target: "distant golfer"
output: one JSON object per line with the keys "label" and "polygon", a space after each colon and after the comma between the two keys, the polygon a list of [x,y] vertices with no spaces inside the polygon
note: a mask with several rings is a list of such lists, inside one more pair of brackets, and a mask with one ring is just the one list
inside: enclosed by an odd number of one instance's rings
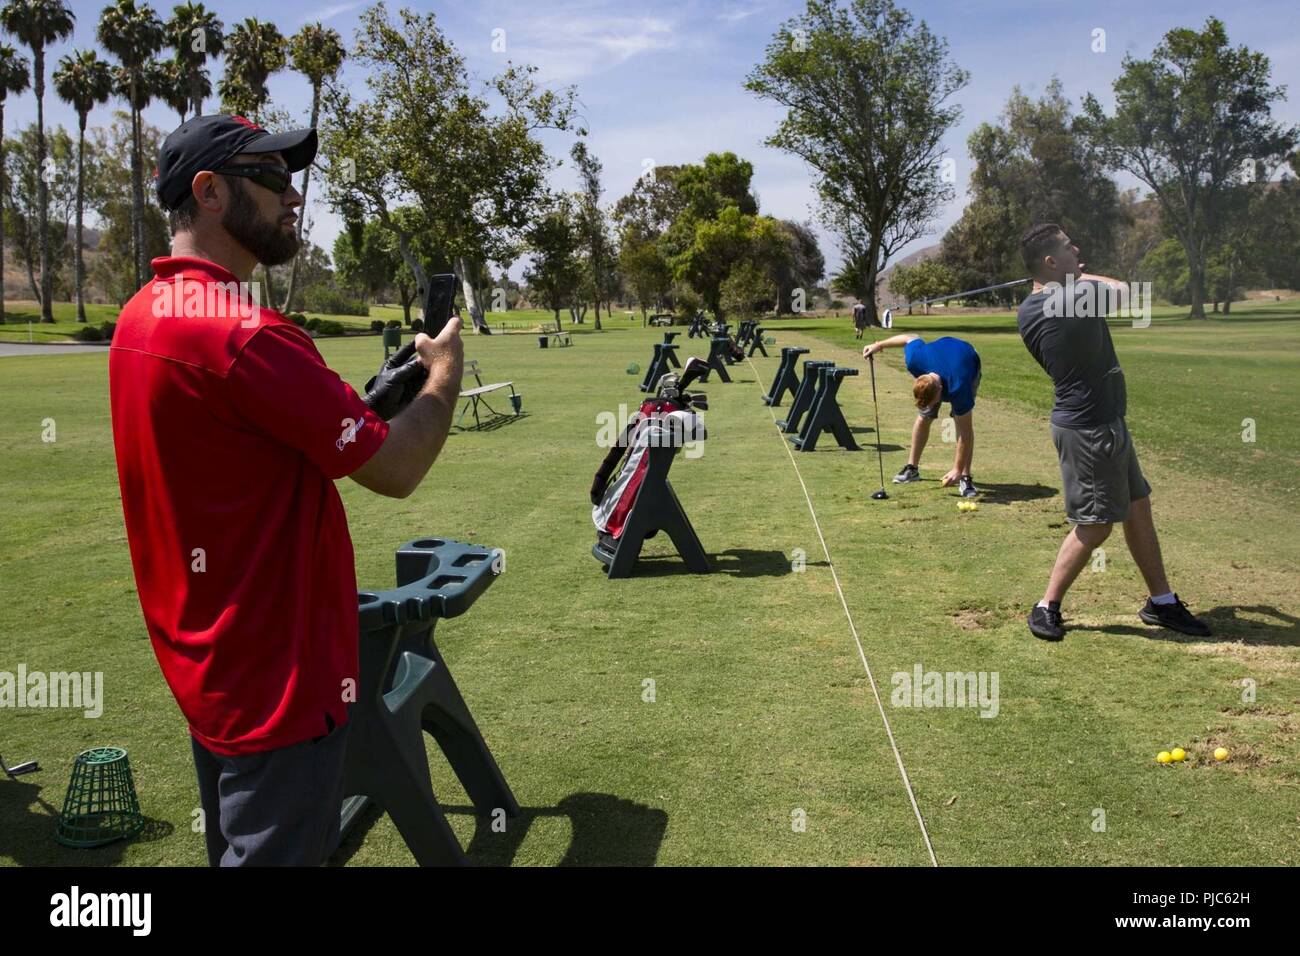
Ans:
{"label": "distant golfer", "polygon": [[941,480],[943,488],[958,484],[961,497],[973,498],[979,495],[971,474],[974,443],[973,410],[981,377],[981,362],[978,354],[970,343],[954,337],[941,337],[928,344],[916,334],[903,333],[864,347],[863,355],[866,359],[888,347],[903,347],[906,367],[914,377],[913,396],[919,412],[914,424],[908,462],[893,479],[894,484],[920,481],[919,462],[942,403],[949,402],[957,438],[954,466]]}
{"label": "distant golfer", "polygon": [[312,163],[318,144],[314,128],[272,134],[239,116],[209,115],[188,120],[164,140],[157,161],[156,188],[172,229],[171,255],[152,260],[155,276],[124,306],[108,358],[112,426],[126,532],[145,624],[160,667],[189,727],[211,865],[319,865],[338,844],[348,717],[358,671],[357,595],[351,538],[336,480],[346,476],[382,496],[406,497],[418,486],[445,442],[462,372],[462,346],[457,318],[435,339],[417,334],[413,343],[429,375],[420,392],[387,422],[330,369],[305,332],[246,293],[256,266],[286,264],[299,248],[294,225],[302,198],[291,184],[291,173]]}
{"label": "distant golfer", "polygon": [[[1104,303],[1108,297],[1103,286],[1121,287],[1118,280],[1085,273],[1079,251],[1059,225],[1046,223],[1033,226],[1020,240],[1024,262],[1034,279],[1034,289],[1018,308],[1018,328],[1026,347],[1055,383],[1055,403],[1051,418],[1051,431],[1060,462],[1067,517],[1074,527],[1062,543],[1044,596],[1028,617],[1029,630],[1040,639],[1059,640],[1065,635],[1060,607],[1066,592],[1117,522],[1123,525],[1125,541],[1148,587],[1149,597],[1138,613],[1142,621],[1195,636],[1209,636],[1210,629],[1193,615],[1171,589],[1165,573],[1150,504],[1150,486],[1143,476],[1125,420],[1127,390],[1105,318],[1105,309],[1088,308],[1088,300]],[[1067,276],[1075,282],[1073,302],[1063,295]]]}
{"label": "distant golfer", "polygon": [[867,326],[867,310],[865,305],[861,302],[856,302],[852,311],[852,319],[855,330],[855,338],[862,339],[863,332]]}

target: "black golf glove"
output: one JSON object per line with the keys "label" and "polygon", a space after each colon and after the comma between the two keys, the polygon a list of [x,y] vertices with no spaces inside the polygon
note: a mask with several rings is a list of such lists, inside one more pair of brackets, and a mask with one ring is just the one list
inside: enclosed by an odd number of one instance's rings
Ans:
{"label": "black golf glove", "polygon": [[381,365],[377,375],[367,382],[363,400],[377,415],[389,421],[421,391],[428,377],[428,370],[416,353],[413,342],[408,342]]}

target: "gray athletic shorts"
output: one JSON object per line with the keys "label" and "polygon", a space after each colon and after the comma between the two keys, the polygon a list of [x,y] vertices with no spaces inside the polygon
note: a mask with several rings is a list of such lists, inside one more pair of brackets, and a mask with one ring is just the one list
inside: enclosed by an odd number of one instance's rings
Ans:
{"label": "gray athletic shorts", "polygon": [[1051,430],[1059,458],[1068,520],[1076,524],[1106,524],[1123,522],[1127,516],[1131,502],[1149,496],[1151,489],[1140,468],[1130,434],[1124,421],[1121,417],[1110,424],[1077,429],[1063,428],[1053,424]]}
{"label": "gray athletic shorts", "polygon": [[234,757],[215,754],[191,738],[205,823],[206,847],[210,866],[319,866],[337,847],[340,835],[340,819],[348,723],[314,740],[261,753]]}

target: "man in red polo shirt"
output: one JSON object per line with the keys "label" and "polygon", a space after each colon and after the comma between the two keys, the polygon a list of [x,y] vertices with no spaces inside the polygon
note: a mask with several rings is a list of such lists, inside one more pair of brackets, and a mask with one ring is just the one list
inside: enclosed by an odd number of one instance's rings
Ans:
{"label": "man in red polo shirt", "polygon": [[337,844],[349,701],[353,700],[358,661],[356,586],[348,522],[334,481],[346,476],[378,494],[404,498],[417,487],[446,440],[463,367],[458,318],[435,339],[417,334],[414,344],[428,377],[418,395],[386,422],[363,399],[327,367],[307,334],[270,308],[259,307],[250,279],[257,264],[284,264],[297,253],[296,210],[302,200],[289,178],[315,158],[316,130],[271,134],[238,116],[206,116],[189,120],[167,137],[160,151],[156,186],[173,231],[171,255],[152,261],[156,276],[121,311],[110,353],[109,370],[113,432],[126,530],[143,614],[160,667],[190,727],[211,865],[318,865]]}

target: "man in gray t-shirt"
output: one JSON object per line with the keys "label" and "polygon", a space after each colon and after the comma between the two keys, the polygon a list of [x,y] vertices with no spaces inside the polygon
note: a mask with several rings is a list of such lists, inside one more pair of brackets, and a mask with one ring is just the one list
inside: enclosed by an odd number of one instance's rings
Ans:
{"label": "man in gray t-shirt", "polygon": [[1169,587],[1151,512],[1150,487],[1141,471],[1126,423],[1126,392],[1124,379],[1105,318],[1119,281],[1085,273],[1078,249],[1058,225],[1044,222],[1031,228],[1020,240],[1025,263],[1035,281],[1033,291],[1020,305],[1016,322],[1027,349],[1052,379],[1056,390],[1050,426],[1060,462],[1067,516],[1074,526],[1061,546],[1044,596],[1028,617],[1030,631],[1039,638],[1059,641],[1065,634],[1059,607],[1069,587],[1117,522],[1123,525],[1126,542],[1149,588],[1149,598],[1138,614],[1143,621],[1197,636],[1209,636],[1210,628],[1193,616]]}

